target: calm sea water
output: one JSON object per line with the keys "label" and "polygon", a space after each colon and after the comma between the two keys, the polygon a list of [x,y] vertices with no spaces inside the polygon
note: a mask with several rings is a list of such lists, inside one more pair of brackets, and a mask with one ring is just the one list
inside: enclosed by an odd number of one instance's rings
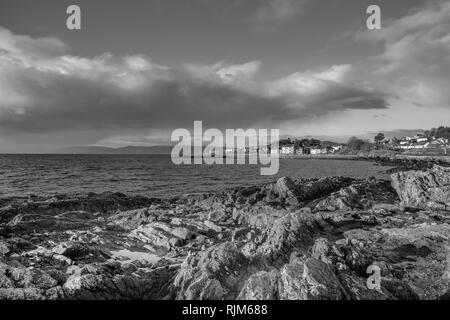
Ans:
{"label": "calm sea water", "polygon": [[187,165],[177,166],[171,163],[170,156],[140,155],[0,155],[0,197],[12,196],[41,195],[51,195],[65,193],[94,192],[98,193],[108,191],[159,197],[166,197],[183,194],[216,191],[235,186],[252,185],[273,181],[282,176],[288,176],[294,178],[308,178],[338,175],[356,177],[378,176],[387,177],[383,172],[389,167],[382,167],[370,162],[346,160],[280,159],[280,169],[277,176],[261,176],[259,173],[260,165]]}

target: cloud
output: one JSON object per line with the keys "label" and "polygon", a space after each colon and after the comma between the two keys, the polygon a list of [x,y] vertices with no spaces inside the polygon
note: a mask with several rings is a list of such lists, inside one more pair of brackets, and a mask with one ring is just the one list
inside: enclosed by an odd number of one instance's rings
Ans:
{"label": "cloud", "polygon": [[54,56],[57,55],[62,54],[67,50],[67,46],[59,39],[50,37],[38,38],[34,39],[28,36],[20,35],[15,35],[8,30],[0,27],[0,56],[6,57],[13,54],[23,58],[28,55],[41,58]]}
{"label": "cloud", "polygon": [[385,51],[375,59],[375,64],[371,67],[374,76],[373,81],[384,87],[386,91],[390,91],[409,103],[430,107],[446,108],[450,107],[450,92],[448,88],[450,81],[450,1],[433,1],[406,16],[390,21],[382,30],[358,33],[356,38],[361,41],[370,41],[382,44]]}
{"label": "cloud", "polygon": [[303,8],[307,1],[308,0],[264,0],[262,4],[257,11],[255,17],[255,22],[265,24],[277,24],[286,22],[290,20],[296,16]]}
{"label": "cloud", "polygon": [[341,111],[349,109],[358,109],[362,110],[373,109],[386,109],[388,106],[385,93],[371,89],[352,83],[349,76],[353,71],[351,65],[336,65],[324,70],[302,72],[298,72],[268,84],[268,91],[273,95],[283,95],[290,101],[289,105],[298,111],[303,116],[313,116],[324,115],[332,111]]}
{"label": "cloud", "polygon": [[176,68],[156,64],[150,57],[143,55],[116,56],[110,53],[105,53],[93,58],[87,58],[69,55],[65,43],[53,38],[33,38],[16,35],[5,29],[0,28],[0,131],[4,138],[40,134],[47,137],[52,133],[61,138],[70,133],[71,137],[78,136],[77,132],[95,132],[96,141],[107,141],[111,137],[119,134],[131,141],[130,134],[152,129],[164,132],[179,127],[191,127],[194,120],[203,120],[206,126],[220,128],[255,127],[280,127],[284,121],[296,120],[300,122],[332,112],[354,109],[382,109],[388,107],[383,93],[350,83],[352,69],[351,65],[339,65],[312,71],[294,73],[284,78],[272,81],[257,81],[256,76],[263,64],[258,60],[239,64],[221,62],[211,65],[186,65]]}
{"label": "cloud", "polygon": [[242,64],[227,64],[223,62],[220,62],[213,65],[196,65],[188,64],[184,66],[189,73],[194,77],[206,80],[220,82],[236,86],[249,83],[257,73],[261,67],[262,63],[259,61],[253,61]]}

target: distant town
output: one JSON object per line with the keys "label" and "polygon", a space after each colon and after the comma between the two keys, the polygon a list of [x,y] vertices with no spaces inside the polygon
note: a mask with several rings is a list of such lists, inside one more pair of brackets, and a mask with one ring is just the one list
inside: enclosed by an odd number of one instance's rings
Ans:
{"label": "distant town", "polygon": [[279,146],[279,150],[271,150],[271,153],[279,153],[283,155],[305,155],[336,154],[334,153],[345,154],[355,154],[374,151],[390,151],[399,153],[422,154],[448,154],[450,135],[450,127],[439,127],[410,136],[386,138],[384,133],[379,133],[373,137],[373,141],[366,140],[355,137],[350,138],[345,144],[341,144],[328,141],[321,141],[317,139],[290,139],[280,140]]}
{"label": "distant town", "polygon": [[[346,154],[364,155],[371,152],[380,153],[385,152],[410,154],[415,155],[447,155],[449,150],[450,132],[450,127],[439,127],[427,131],[419,132],[413,135],[409,136],[387,138],[384,133],[379,133],[375,135],[372,141],[355,137],[351,137],[346,143],[338,143],[330,141],[322,141],[314,138],[306,139],[298,139],[290,138],[279,140],[279,149],[272,149],[268,146],[260,150],[263,152],[268,152],[272,154],[278,154],[287,156],[304,155]],[[248,153],[257,152],[259,149],[246,147],[238,150],[232,149],[226,149],[224,153]]]}

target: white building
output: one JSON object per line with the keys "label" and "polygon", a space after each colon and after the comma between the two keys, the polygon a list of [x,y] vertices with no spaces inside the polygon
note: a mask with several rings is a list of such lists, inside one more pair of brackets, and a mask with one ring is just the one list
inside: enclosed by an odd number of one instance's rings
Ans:
{"label": "white building", "polygon": [[281,150],[281,154],[289,155],[293,155],[295,153],[295,149],[294,145],[284,145],[286,146],[282,146]]}
{"label": "white building", "polygon": [[313,155],[323,154],[327,154],[327,148],[311,148],[310,150],[310,154]]}

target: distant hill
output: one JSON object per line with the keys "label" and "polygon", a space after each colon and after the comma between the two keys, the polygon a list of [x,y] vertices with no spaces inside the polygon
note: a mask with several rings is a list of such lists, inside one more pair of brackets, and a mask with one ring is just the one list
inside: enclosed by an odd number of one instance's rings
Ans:
{"label": "distant hill", "polygon": [[170,154],[173,146],[154,146],[150,147],[140,146],[130,146],[118,148],[114,148],[98,146],[73,146],[75,147],[62,148],[55,151],[54,153],[63,154],[156,154],[162,154],[160,155]]}

